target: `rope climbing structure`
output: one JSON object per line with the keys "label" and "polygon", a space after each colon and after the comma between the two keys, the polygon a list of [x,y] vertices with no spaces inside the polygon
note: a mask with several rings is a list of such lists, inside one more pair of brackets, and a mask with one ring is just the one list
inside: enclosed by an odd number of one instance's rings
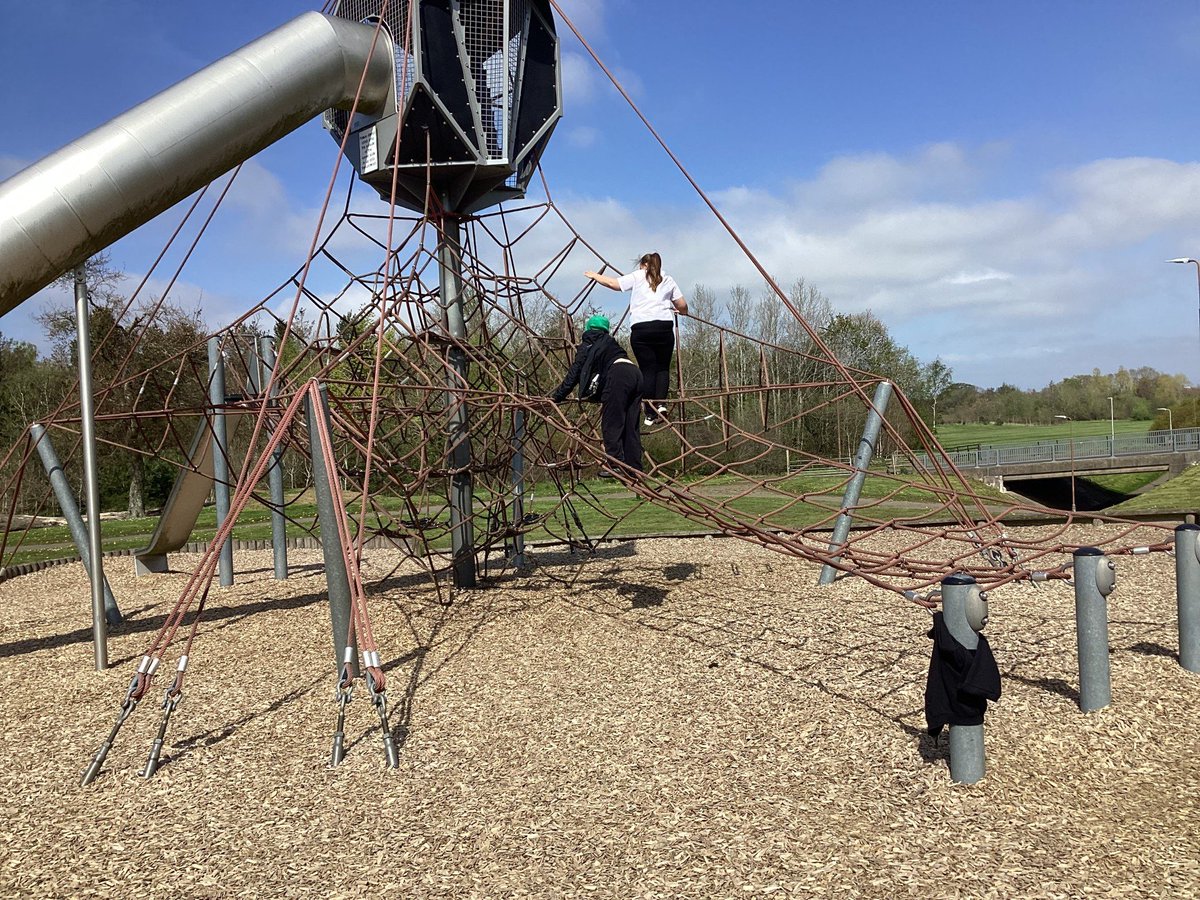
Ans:
{"label": "rope climbing structure", "polygon": [[[570,363],[583,318],[603,302],[582,271],[618,272],[609,254],[574,227],[536,162],[561,111],[557,97],[513,86],[541,64],[555,80],[554,14],[575,31],[555,2],[463,3],[476,17],[459,54],[477,93],[451,127],[435,127],[441,84],[420,44],[442,5],[392,1],[344,3],[333,13],[371,26],[393,43],[400,106],[362,125],[352,107],[326,117],[340,150],[306,258],[236,320],[149,368],[139,368],[136,349],[160,317],[185,264],[163,275],[161,254],[95,349],[118,360],[95,392],[96,419],[111,450],[173,464],[181,479],[201,471],[194,434],[216,434],[215,421],[241,422],[215,450],[206,475],[229,488],[228,512],[134,674],[114,725],[83,778],[94,780],[118,733],[175,647],[176,675],[164,692],[162,724],[144,773],[153,775],[218,563],[238,518],[252,503],[266,506],[295,530],[332,537],[348,591],[344,618],[336,619],[338,723],[331,759],[340,762],[342,721],[359,676],[382,723],[387,762],[397,764],[387,724],[386,682],[369,613],[361,560],[381,544],[421,567],[439,601],[487,576],[529,563],[539,542],[571,547],[583,566],[598,543],[634,532],[643,511],[656,507],[674,531],[716,532],[848,574],[924,605],[948,572],[970,574],[982,588],[1070,577],[1070,517],[1030,538],[1010,536],[1009,528],[1046,511],[968,480],[947,457],[901,385],[845,364],[803,314],[802,300],[778,284],[635,106],[635,112],[759,274],[780,319],[770,335],[752,333],[719,316],[690,315],[676,323],[675,392],[664,421],[646,429],[644,473],[604,455],[595,407],[546,399]],[[82,425],[77,393],[68,392],[57,410],[0,457],[5,528],[0,538],[0,564],[23,547],[30,533],[17,527],[18,500],[39,510],[49,504],[51,487],[32,490],[38,439],[50,434],[69,459],[77,452]],[[261,485],[282,460],[310,457],[313,475],[334,498],[317,521],[300,513],[300,492],[287,499]],[[182,215],[169,247],[191,258],[238,172],[202,190]],[[1127,521],[1099,545],[1108,556],[1170,549],[1173,535],[1135,547],[1130,535],[1146,525]],[[214,338],[226,388],[213,397],[207,339]],[[508,10],[510,31],[486,18],[495,9]],[[169,286],[150,301],[145,286],[153,276]],[[439,153],[458,154],[459,168],[439,166]],[[593,478],[602,467],[617,475],[605,483]],[[348,158],[360,176],[345,177]]]}

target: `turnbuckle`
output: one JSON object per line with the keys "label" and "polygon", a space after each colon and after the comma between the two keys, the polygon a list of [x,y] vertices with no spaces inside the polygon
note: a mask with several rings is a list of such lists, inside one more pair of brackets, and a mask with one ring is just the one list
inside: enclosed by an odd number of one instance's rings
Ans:
{"label": "turnbuckle", "polygon": [[171,715],[178,706],[182,698],[182,689],[184,673],[186,669],[188,657],[185,653],[180,658],[175,679],[165,691],[161,707],[164,711],[162,719],[156,737],[153,742],[141,777],[148,779],[156,773],[160,763],[160,757]]}

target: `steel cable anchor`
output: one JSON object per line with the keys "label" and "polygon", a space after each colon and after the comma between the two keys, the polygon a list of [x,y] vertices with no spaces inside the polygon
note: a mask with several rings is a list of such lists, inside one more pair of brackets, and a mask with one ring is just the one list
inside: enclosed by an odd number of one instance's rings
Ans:
{"label": "steel cable anchor", "polygon": [[391,731],[387,713],[387,705],[385,685],[386,681],[381,669],[378,651],[365,651],[363,655],[366,665],[365,680],[369,695],[379,717],[383,742],[388,768],[397,768],[399,764],[398,750]]}
{"label": "steel cable anchor", "polygon": [[95,780],[122,726],[131,715],[150,684],[150,680],[160,664],[160,659],[144,656],[139,664],[138,670],[132,678],[125,697],[121,704],[116,721],[105,740],[98,749],[90,764],[83,774],[80,781],[81,787],[86,787]]}
{"label": "steel cable anchor", "polygon": [[338,706],[337,722],[332,747],[329,766],[335,767],[343,761],[345,755],[344,742],[344,724],[347,704],[351,701],[353,692],[353,671],[352,664],[354,649],[348,646],[345,653],[346,658],[341,671],[336,692],[336,699]]}
{"label": "steel cable anchor", "polygon": [[144,768],[141,774],[143,778],[151,778],[156,772],[160,763],[160,757],[171,715],[178,706],[182,698],[182,687],[184,674],[187,664],[188,656],[185,654],[180,657],[175,678],[170,686],[165,690],[161,707],[164,711],[162,719],[156,737],[153,742]]}

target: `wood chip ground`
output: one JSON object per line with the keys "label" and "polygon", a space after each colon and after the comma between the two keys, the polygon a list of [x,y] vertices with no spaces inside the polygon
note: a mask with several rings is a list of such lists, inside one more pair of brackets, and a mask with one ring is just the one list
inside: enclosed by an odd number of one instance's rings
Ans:
{"label": "wood chip ground", "polygon": [[[988,635],[1002,671],[1004,698],[986,717],[987,776],[974,787],[950,783],[946,742],[923,735],[923,691],[930,650],[928,612],[854,578],[818,589],[817,567],[728,539],[606,544],[582,569],[565,553],[538,552],[532,574],[457,596],[448,606],[405,567],[372,588],[372,611],[389,679],[392,723],[401,745],[399,770],[385,769],[377,717],[360,692],[348,709],[348,755],[339,769],[326,768],[335,716],[330,630],[319,554],[293,551],[294,577],[274,581],[269,553],[239,553],[237,586],[213,589],[159,775],[147,781],[139,775],[159,722],[162,677],[121,733],[97,782],[81,789],[78,777],[109,730],[132,672],[185,581],[181,572],[135,580],[125,559],[110,565],[110,579],[129,622],[110,638],[111,670],[93,671],[86,579],[76,564],[0,583],[0,838],[0,892],[3,896],[286,897],[1184,897],[1200,895],[1200,677],[1178,666],[1173,558],[1165,554],[1118,558],[1118,588],[1109,603],[1113,705],[1088,715],[1078,711],[1072,588],[1067,583],[1010,585],[993,593]],[[381,552],[370,556],[372,578],[391,571],[397,560]],[[176,570],[194,565],[197,557],[173,556]]]}

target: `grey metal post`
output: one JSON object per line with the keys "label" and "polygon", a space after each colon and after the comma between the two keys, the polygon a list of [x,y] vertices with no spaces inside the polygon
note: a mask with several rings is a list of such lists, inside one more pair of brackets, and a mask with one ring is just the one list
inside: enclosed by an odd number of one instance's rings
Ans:
{"label": "grey metal post", "polygon": [[1073,579],[1074,583],[1079,676],[1079,706],[1085,712],[1103,708],[1111,704],[1111,695],[1107,603],[1107,598],[1115,584],[1114,568],[1102,551],[1094,547],[1082,547],[1073,552]]}
{"label": "grey metal post", "polygon": [[[227,428],[222,407],[225,402],[225,376],[224,363],[218,338],[214,337],[208,340],[209,396],[212,413],[214,490],[217,528],[222,526],[229,514],[230,506]],[[233,544],[231,536],[221,547],[219,557],[219,578],[221,586],[231,586],[233,582]]]}
{"label": "grey metal post", "polygon": [[89,550],[87,560],[91,589],[95,667],[98,672],[108,667],[107,648],[107,624],[104,591],[105,580],[103,570],[95,425],[95,415],[87,285],[84,265],[78,265],[74,271],[74,286],[77,335],[77,363],[79,372],[81,427],[87,519],[87,542]]}
{"label": "grey metal post", "polygon": [[525,516],[524,496],[525,470],[524,459],[525,427],[524,410],[517,408],[513,414],[513,455],[512,466],[513,502],[513,519],[515,530],[513,564],[520,569],[526,565],[524,533],[520,530]]}
{"label": "grey metal post", "polygon": [[310,400],[306,403],[313,476],[330,608],[332,633],[335,655],[334,670],[339,673],[343,664],[349,660],[355,677],[359,674],[358,663],[357,639],[350,645],[351,655],[347,656],[347,640],[351,618],[351,599],[348,575],[336,524],[336,518],[342,498],[340,486],[336,484],[331,474],[336,469],[327,463],[317,437],[316,414],[322,415],[328,430],[330,422],[326,389],[321,387],[321,410],[315,410]]}
{"label": "grey metal post", "polygon": [[1175,557],[1177,584],[1177,598],[1179,641],[1179,662],[1189,672],[1200,673],[1200,560],[1197,556],[1200,525],[1184,524],[1175,528]]}
{"label": "grey metal post", "polygon": [[[77,551],[91,579],[92,574],[89,536],[62,466],[44,426],[35,423],[31,428],[31,434],[64,518],[66,519]],[[123,620],[106,577],[102,577],[104,617],[109,625],[119,625]]]}
{"label": "grey metal post", "polygon": [[[840,558],[840,552],[848,537],[853,518],[851,510],[857,506],[864,481],[875,449],[886,408],[892,394],[892,383],[883,380],[877,387],[874,395],[872,407],[868,412],[866,423],[854,462],[855,472],[848,484],[842,500],[841,511],[836,521],[828,552],[835,559]],[[825,585],[833,583],[839,570],[827,563],[822,569],[818,584]]]}
{"label": "grey metal post", "polygon": [[[470,467],[472,457],[467,405],[461,396],[453,391],[448,394],[449,418],[449,465],[455,471],[451,477],[450,500],[453,581],[457,587],[470,588],[476,586],[476,567],[473,536],[473,488]],[[458,220],[446,215],[442,220],[437,251],[439,264],[441,300],[446,315],[449,334],[455,341],[464,342],[467,336],[462,294],[461,251]],[[467,382],[469,364],[465,353],[459,346],[451,346],[447,352],[453,373],[449,374],[449,382],[453,388],[462,388]]]}
{"label": "grey metal post", "polygon": [[261,392],[263,381],[262,363],[260,358],[259,341],[250,335],[245,359],[246,367],[246,380],[245,393],[250,396],[256,396]]}
{"label": "grey metal post", "polygon": [[[950,770],[952,781],[960,783],[972,784],[979,781],[986,772],[983,725],[958,726],[950,725],[949,730]],[[972,594],[978,590],[974,577],[963,574],[953,574],[942,580],[942,612],[946,626],[956,641],[970,651],[978,647],[978,633],[970,626],[966,613],[968,604],[972,599]]]}
{"label": "grey metal post", "polygon": [[[284,580],[288,578],[286,532],[286,519],[282,511],[284,500],[282,461],[283,451],[279,446],[272,455],[272,461],[268,471],[269,493],[272,506],[271,517],[272,542],[274,565],[274,577],[278,580]],[[265,384],[275,366],[276,357],[272,338],[262,337],[260,344],[260,355],[264,371],[263,382]],[[273,408],[276,404],[279,388],[277,381],[270,385],[268,401]]]}

